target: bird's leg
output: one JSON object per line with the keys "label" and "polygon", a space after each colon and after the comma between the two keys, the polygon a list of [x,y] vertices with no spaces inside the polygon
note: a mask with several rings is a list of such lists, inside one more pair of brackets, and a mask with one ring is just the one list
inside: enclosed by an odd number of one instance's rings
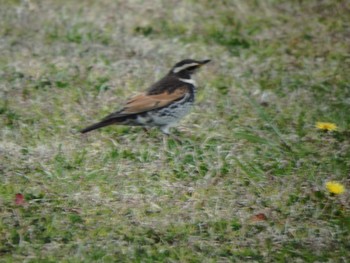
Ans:
{"label": "bird's leg", "polygon": [[172,134],[168,133],[167,135],[165,132],[163,138],[165,139],[166,137],[166,140],[171,139],[175,141],[179,144],[182,144],[181,138],[177,136],[174,134]]}
{"label": "bird's leg", "polygon": [[168,126],[163,126],[160,128],[163,133],[167,139],[170,138],[174,140],[178,143],[181,144],[181,142],[180,138],[175,135],[170,133],[169,129],[171,129],[169,128],[173,126],[170,125],[166,125]]}

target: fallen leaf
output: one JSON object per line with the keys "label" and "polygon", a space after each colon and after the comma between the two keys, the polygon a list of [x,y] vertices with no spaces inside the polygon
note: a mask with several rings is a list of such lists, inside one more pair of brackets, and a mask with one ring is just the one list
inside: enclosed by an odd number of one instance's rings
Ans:
{"label": "fallen leaf", "polygon": [[24,195],[20,193],[17,193],[15,196],[15,204],[21,206],[25,205],[26,202],[25,201]]}
{"label": "fallen leaf", "polygon": [[266,221],[267,219],[266,215],[263,213],[259,213],[253,216],[252,217],[251,219],[256,222],[259,221]]}

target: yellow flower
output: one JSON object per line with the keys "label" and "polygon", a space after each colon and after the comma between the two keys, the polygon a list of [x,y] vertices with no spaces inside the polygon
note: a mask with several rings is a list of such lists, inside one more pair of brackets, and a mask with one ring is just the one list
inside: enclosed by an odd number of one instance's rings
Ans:
{"label": "yellow flower", "polygon": [[345,186],[340,183],[333,181],[328,181],[330,182],[326,182],[326,187],[328,191],[332,194],[337,194],[335,195],[342,194],[345,190]]}
{"label": "yellow flower", "polygon": [[317,128],[321,130],[328,131],[334,131],[338,129],[336,128],[338,128],[336,124],[327,122],[316,122],[316,128]]}

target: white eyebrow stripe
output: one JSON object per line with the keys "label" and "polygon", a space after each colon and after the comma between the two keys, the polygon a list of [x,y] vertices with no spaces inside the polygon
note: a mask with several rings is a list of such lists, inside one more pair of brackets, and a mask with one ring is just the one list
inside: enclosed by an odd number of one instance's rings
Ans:
{"label": "white eyebrow stripe", "polygon": [[177,73],[184,69],[194,66],[198,66],[200,64],[196,63],[193,63],[189,64],[185,64],[179,67],[174,68],[173,72],[176,73]]}
{"label": "white eyebrow stripe", "polygon": [[195,80],[191,79],[187,79],[179,78],[180,81],[191,84],[195,86],[196,84]]}

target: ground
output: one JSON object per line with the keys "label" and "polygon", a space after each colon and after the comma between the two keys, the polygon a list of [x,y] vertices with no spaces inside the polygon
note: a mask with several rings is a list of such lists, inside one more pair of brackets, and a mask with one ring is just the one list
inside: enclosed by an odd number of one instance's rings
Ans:
{"label": "ground", "polygon": [[[0,262],[347,262],[350,256],[350,73],[349,45],[350,41],[350,5],[348,1],[323,0],[295,1],[266,0],[262,1],[163,1],[157,0],[103,1],[60,1],[2,0],[0,12],[0,173]],[[196,106],[172,133],[179,139],[168,138],[155,128],[146,133],[138,127],[112,126],[82,136],[77,131],[119,108],[125,99],[147,87],[165,74],[177,62],[186,58],[213,60],[196,75],[199,86]],[[330,122],[322,126],[316,122]]]}

